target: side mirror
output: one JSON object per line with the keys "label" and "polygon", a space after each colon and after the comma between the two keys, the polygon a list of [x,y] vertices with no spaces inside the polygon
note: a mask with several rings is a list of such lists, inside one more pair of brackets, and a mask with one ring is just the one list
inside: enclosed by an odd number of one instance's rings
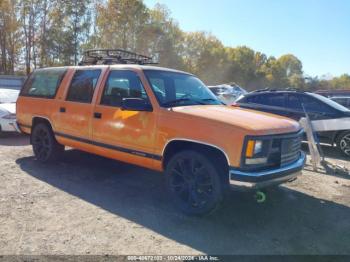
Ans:
{"label": "side mirror", "polygon": [[122,101],[122,105],[121,109],[127,111],[146,111],[150,112],[154,110],[153,109],[149,101],[141,98],[124,98]]}

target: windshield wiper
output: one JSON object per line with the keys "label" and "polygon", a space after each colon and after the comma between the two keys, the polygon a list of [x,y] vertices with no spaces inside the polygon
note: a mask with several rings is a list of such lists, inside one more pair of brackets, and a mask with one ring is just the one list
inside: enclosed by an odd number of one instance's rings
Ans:
{"label": "windshield wiper", "polygon": [[211,98],[207,98],[205,99],[201,99],[201,101],[219,101],[217,99]]}
{"label": "windshield wiper", "polygon": [[208,101],[217,102],[221,104],[225,104],[224,105],[226,104],[221,101],[217,99],[211,98],[207,98],[205,99],[201,99],[201,101],[206,101],[210,102]]}
{"label": "windshield wiper", "polygon": [[198,104],[204,105],[204,103],[200,102],[200,101],[188,98],[179,98],[181,99],[177,99],[165,102],[164,104],[163,102],[163,106],[170,106],[179,104],[179,103],[188,101],[197,103]]}

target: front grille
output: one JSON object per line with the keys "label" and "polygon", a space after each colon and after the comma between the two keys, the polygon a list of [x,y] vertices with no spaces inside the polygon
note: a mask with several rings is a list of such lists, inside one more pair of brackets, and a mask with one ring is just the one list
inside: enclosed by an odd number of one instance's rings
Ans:
{"label": "front grille", "polygon": [[[296,133],[292,133],[273,135],[254,137],[250,137],[246,139],[252,139],[261,140],[265,141],[266,149],[263,154],[267,156],[267,163],[259,165],[245,165],[245,158],[242,158],[242,162],[241,166],[243,170],[248,170],[261,171],[285,166],[295,162],[300,158],[302,137],[303,132],[300,131]],[[246,149],[244,148],[244,154]]]}
{"label": "front grille", "polygon": [[282,138],[281,143],[281,166],[284,166],[290,164],[294,162],[300,157],[301,143],[301,137],[302,136],[298,135],[296,137],[284,138]]}

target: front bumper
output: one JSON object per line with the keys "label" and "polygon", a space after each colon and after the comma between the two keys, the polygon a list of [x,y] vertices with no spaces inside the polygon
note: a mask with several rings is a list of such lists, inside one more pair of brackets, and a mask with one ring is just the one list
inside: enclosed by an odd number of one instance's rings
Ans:
{"label": "front bumper", "polygon": [[298,160],[291,164],[278,168],[264,171],[252,172],[247,172],[239,170],[234,168],[230,168],[229,173],[229,177],[230,185],[257,189],[279,184],[290,181],[294,180],[299,175],[301,175],[301,172],[305,164],[306,156],[304,152],[301,152]]}

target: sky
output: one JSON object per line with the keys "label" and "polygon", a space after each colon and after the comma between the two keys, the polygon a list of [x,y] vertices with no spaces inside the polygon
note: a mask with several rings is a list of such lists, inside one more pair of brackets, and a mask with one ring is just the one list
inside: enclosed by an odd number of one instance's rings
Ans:
{"label": "sky", "polygon": [[157,3],[165,4],[170,9],[172,16],[179,24],[180,28],[184,31],[203,31],[210,32],[222,41],[224,45],[233,47],[244,45],[268,55],[279,56],[290,53],[296,55],[302,62],[305,75],[320,76],[327,75],[338,76],[345,73],[350,74],[350,0],[214,0],[144,0],[145,4],[151,8]]}

